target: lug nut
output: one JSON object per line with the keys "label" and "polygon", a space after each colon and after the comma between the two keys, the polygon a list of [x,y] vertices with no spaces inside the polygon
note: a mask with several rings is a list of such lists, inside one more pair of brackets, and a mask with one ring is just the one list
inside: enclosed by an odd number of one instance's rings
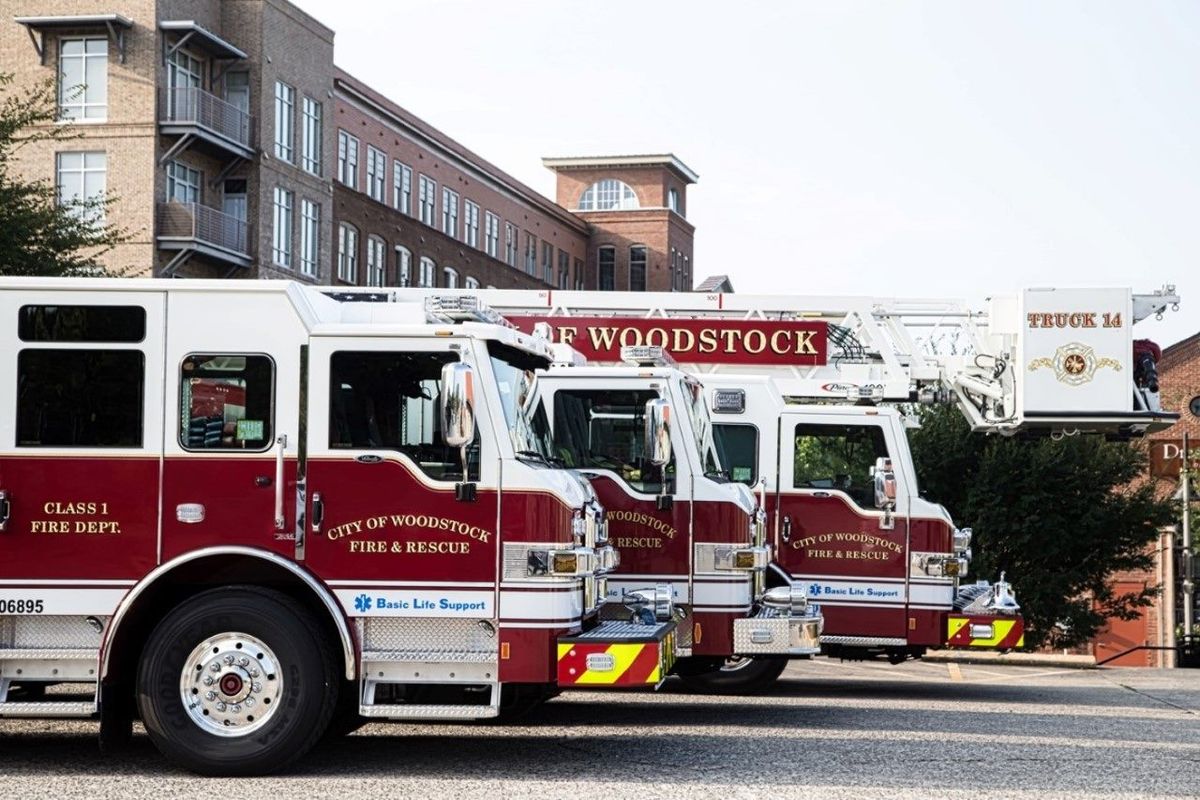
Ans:
{"label": "lug nut", "polygon": [[244,701],[244,706],[248,709],[252,708],[255,704],[254,698],[248,696]]}
{"label": "lug nut", "polygon": [[228,707],[226,703],[222,702],[218,702],[216,706],[217,710],[223,713],[227,711]]}
{"label": "lug nut", "polygon": [[246,667],[249,663],[249,659],[245,657],[241,657],[238,661],[239,666]]}
{"label": "lug nut", "polygon": [[216,693],[212,691],[207,691],[205,696],[208,701],[212,701],[216,699]]}
{"label": "lug nut", "polygon": [[231,708],[232,713],[237,713],[241,712],[242,708],[243,707],[239,704],[234,704]]}
{"label": "lug nut", "polygon": [[251,678],[255,678],[259,677],[259,671],[255,669],[251,669],[247,672]]}
{"label": "lug nut", "polygon": [[207,686],[210,686],[214,684],[214,678],[210,676],[205,676],[203,683]]}
{"label": "lug nut", "polygon": [[233,665],[235,662],[235,657],[231,654],[224,656],[224,663],[228,665]]}
{"label": "lug nut", "polygon": [[210,665],[210,671],[215,673],[220,671],[221,669],[219,662],[215,661]]}
{"label": "lug nut", "polygon": [[257,692],[262,692],[262,684],[259,682],[253,682],[252,685],[252,691]]}

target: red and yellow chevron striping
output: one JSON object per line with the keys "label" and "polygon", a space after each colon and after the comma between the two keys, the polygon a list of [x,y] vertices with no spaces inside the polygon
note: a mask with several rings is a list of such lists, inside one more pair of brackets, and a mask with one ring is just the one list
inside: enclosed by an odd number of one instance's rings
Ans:
{"label": "red and yellow chevron striping", "polygon": [[585,642],[559,642],[558,647],[557,682],[561,686],[654,686],[662,681],[673,664],[673,634],[663,640],[637,643]]}
{"label": "red and yellow chevron striping", "polygon": [[1024,638],[1024,624],[1022,617],[978,616],[950,615],[947,620],[946,646],[953,647],[1005,650],[1023,646]]}

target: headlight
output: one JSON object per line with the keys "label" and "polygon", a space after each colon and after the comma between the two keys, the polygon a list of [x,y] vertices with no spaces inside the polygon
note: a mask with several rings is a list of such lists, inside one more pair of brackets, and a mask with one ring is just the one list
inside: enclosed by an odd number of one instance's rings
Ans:
{"label": "headlight", "polygon": [[969,528],[957,529],[954,531],[952,539],[953,543],[953,549],[956,551],[964,551],[969,548],[973,537],[973,529]]}
{"label": "headlight", "polygon": [[572,533],[577,543],[585,544],[587,540],[587,524],[583,513],[577,510],[572,520]]}

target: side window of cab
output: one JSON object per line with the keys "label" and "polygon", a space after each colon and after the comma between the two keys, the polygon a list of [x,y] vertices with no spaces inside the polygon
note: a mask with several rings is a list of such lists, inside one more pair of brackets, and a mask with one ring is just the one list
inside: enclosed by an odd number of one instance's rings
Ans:
{"label": "side window of cab", "polygon": [[879,425],[854,425],[798,424],[795,430],[793,488],[841,491],[848,495],[859,507],[869,509],[874,507],[873,479],[870,472],[877,458],[888,456],[884,432]]}

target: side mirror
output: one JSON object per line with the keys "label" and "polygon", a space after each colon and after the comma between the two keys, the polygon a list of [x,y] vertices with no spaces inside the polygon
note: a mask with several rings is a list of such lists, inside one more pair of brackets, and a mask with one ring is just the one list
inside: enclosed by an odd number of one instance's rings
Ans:
{"label": "side mirror", "polygon": [[873,476],[875,505],[885,513],[880,522],[880,529],[894,529],[894,521],[891,515],[895,509],[897,492],[896,481],[891,459],[886,457],[879,457],[871,471]]}
{"label": "side mirror", "polygon": [[473,368],[469,365],[461,362],[450,362],[442,368],[440,391],[440,413],[443,440],[447,446],[459,448],[462,467],[463,482],[456,486],[456,498],[463,501],[475,500],[475,486],[468,481],[469,471],[467,447],[475,438],[475,419],[474,415],[475,391]]}
{"label": "side mirror", "polygon": [[646,457],[655,467],[662,467],[669,463],[671,456],[670,423],[671,411],[670,403],[666,399],[656,398],[647,401],[645,406],[644,451]]}
{"label": "side mirror", "polygon": [[894,508],[896,501],[896,481],[891,459],[886,457],[879,457],[872,471],[874,482],[874,495],[876,507],[880,509]]}
{"label": "side mirror", "polygon": [[441,376],[440,399],[440,407],[443,439],[447,446],[464,448],[474,439],[475,431],[474,404],[474,380],[472,366],[461,362],[453,362],[444,365]]}

